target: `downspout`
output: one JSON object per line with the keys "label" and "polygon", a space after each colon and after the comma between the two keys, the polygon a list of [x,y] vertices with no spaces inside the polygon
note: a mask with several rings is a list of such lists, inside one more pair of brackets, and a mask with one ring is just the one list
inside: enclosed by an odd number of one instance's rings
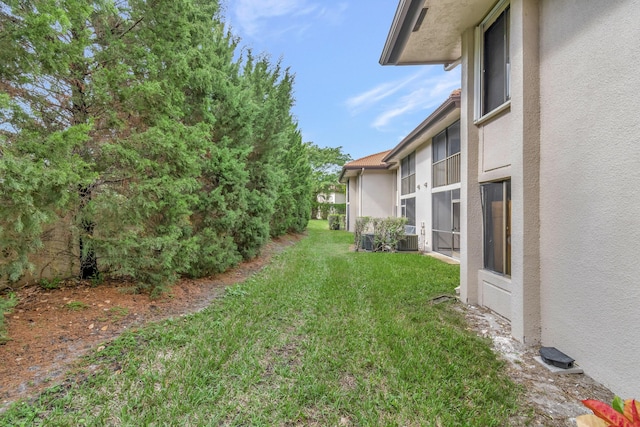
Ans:
{"label": "downspout", "polygon": [[359,196],[358,207],[358,217],[362,217],[362,211],[363,195],[362,197],[363,182],[364,166],[361,170],[358,182],[359,183],[358,198]]}

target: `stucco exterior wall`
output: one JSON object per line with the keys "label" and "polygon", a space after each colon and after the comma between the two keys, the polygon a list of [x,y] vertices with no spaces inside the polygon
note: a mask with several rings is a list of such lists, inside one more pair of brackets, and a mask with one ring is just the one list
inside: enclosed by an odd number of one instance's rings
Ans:
{"label": "stucco exterior wall", "polygon": [[[538,179],[539,152],[538,147],[539,124],[538,89],[538,5],[535,1],[511,0],[510,55],[511,60],[510,103],[500,114],[474,122],[475,88],[475,28],[468,29],[462,36],[463,47],[462,76],[463,93],[462,124],[462,147],[468,154],[463,157],[463,199],[462,224],[461,297],[468,302],[477,302],[492,309],[511,321],[512,335],[521,341],[532,344],[540,340],[538,209],[539,186]],[[511,179],[512,202],[511,217],[511,277],[503,276],[483,270],[482,249],[482,207],[478,196],[482,183]]]}
{"label": "stucco exterior wall", "polygon": [[[428,142],[420,146],[416,151],[416,184],[417,188],[414,195],[416,199],[416,232],[419,237],[419,249],[423,251],[431,251],[432,204],[431,195],[431,191],[432,151],[431,138]],[[424,223],[424,235],[420,232]]]}
{"label": "stucco exterior wall", "polygon": [[511,154],[511,148],[514,140],[521,136],[514,130],[515,124],[510,114],[505,114],[478,126],[480,167],[479,174],[480,181],[489,181],[510,176]]}
{"label": "stucco exterior wall", "polygon": [[640,240],[640,198],[637,193],[640,185],[640,99],[636,95],[640,90],[640,51],[637,44],[640,39],[640,0],[602,2],[597,0],[573,1],[541,1],[540,72],[541,125],[540,218],[542,343],[557,348],[573,357],[588,374],[625,398],[640,397],[640,264],[637,251]]}
{"label": "stucco exterior wall", "polygon": [[482,267],[483,263],[482,232],[482,211],[478,178],[480,169],[478,128],[473,125],[474,109],[474,100],[472,95],[475,87],[474,78],[474,28],[469,28],[461,35],[462,47],[461,76],[462,93],[461,102],[461,240],[460,267],[460,299],[464,302],[470,304],[477,304],[480,300],[478,280],[478,272]]}
{"label": "stucco exterior wall", "polygon": [[362,211],[360,216],[383,217],[394,216],[394,174],[387,171],[380,172],[378,171],[366,171],[358,177],[361,181],[361,195]]}
{"label": "stucco exterior wall", "polygon": [[355,231],[355,223],[360,207],[359,203],[358,188],[358,177],[351,177],[348,179],[347,188],[348,195],[347,200],[347,231]]}

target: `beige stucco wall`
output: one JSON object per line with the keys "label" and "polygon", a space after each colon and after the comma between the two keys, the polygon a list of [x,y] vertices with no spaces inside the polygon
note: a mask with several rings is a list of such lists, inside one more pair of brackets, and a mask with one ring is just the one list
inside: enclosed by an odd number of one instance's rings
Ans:
{"label": "beige stucco wall", "polygon": [[514,140],[520,137],[515,128],[516,123],[512,118],[512,114],[503,114],[494,119],[478,125],[478,137],[480,166],[479,171],[479,181],[490,181],[498,179],[502,179],[510,176],[510,168],[512,155],[511,150]]}
{"label": "beige stucco wall", "polygon": [[474,111],[474,100],[472,95],[474,91],[474,28],[469,28],[461,35],[462,47],[461,76],[462,95],[461,100],[461,239],[460,266],[460,300],[469,304],[477,304],[480,300],[478,280],[477,275],[483,264],[482,239],[482,214],[478,176],[480,169],[478,128],[473,125]]}
{"label": "beige stucco wall", "polygon": [[357,190],[358,188],[358,177],[348,177],[347,188],[348,195],[347,202],[347,230],[351,231],[355,231],[355,222],[358,215],[359,209],[359,199]]}
{"label": "beige stucco wall", "polygon": [[548,0],[541,3],[540,76],[541,114],[540,218],[542,344],[556,347],[573,357],[587,373],[625,398],[640,397],[640,263],[638,259],[640,240],[640,198],[637,193],[640,186],[640,80],[638,72],[640,68],[640,0],[606,2],[589,0],[579,2]]}
{"label": "beige stucco wall", "polygon": [[383,217],[395,216],[396,208],[396,193],[395,188],[396,173],[392,170],[366,170],[359,172],[357,176],[348,178],[349,203],[348,201],[348,231],[355,231],[355,220],[360,216]]}
{"label": "beige stucco wall", "polygon": [[[474,122],[475,88],[475,39],[474,28],[468,29],[462,36],[463,47],[462,76],[463,95],[462,114],[463,180],[462,197],[464,201],[462,208],[461,298],[465,301],[485,305],[512,321],[512,335],[521,341],[533,344],[540,339],[538,215],[538,141],[539,113],[538,109],[537,44],[538,9],[536,1],[515,0],[511,2],[510,43],[511,71],[510,105],[492,118]],[[511,179],[512,193],[511,254],[511,278],[482,270],[482,212],[479,187],[483,182]]]}

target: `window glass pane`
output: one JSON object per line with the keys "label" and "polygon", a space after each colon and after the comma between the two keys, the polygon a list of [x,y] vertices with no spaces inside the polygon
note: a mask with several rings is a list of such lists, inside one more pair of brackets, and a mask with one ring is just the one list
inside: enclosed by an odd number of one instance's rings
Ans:
{"label": "window glass pane", "polygon": [[457,232],[461,231],[460,230],[460,202],[456,202],[452,203],[452,231]]}
{"label": "window glass pane", "polygon": [[415,219],[415,197],[410,198],[401,199],[401,205],[403,209],[402,216],[408,219],[407,225],[416,226]]}
{"label": "window glass pane", "polygon": [[414,193],[416,189],[415,180],[415,152],[407,156],[401,160],[401,195],[409,194],[410,193]]}
{"label": "window glass pane", "polygon": [[500,273],[505,273],[504,266],[504,244],[505,239],[504,230],[505,228],[503,182],[486,184],[482,186],[483,198],[484,251],[484,268]]}
{"label": "window glass pane", "polygon": [[499,16],[490,27],[487,28],[484,33],[483,82],[483,104],[482,113],[486,114],[502,104],[507,100],[506,94],[507,80],[507,51],[508,47],[507,42],[508,17],[509,7],[499,15]]}
{"label": "window glass pane", "polygon": [[408,156],[409,165],[408,166],[409,173],[410,175],[415,174],[416,170],[415,159],[415,152]]}
{"label": "window glass pane", "polygon": [[460,152],[460,122],[458,121],[450,126],[447,130],[448,143],[447,146],[447,157]]}
{"label": "window glass pane", "polygon": [[484,268],[507,275],[511,275],[511,240],[510,236],[511,232],[511,188],[510,181],[486,184],[482,186],[483,204],[484,246]]}
{"label": "window glass pane", "polygon": [[433,161],[434,163],[438,161],[442,160],[446,158],[446,130],[437,135],[433,139]]}

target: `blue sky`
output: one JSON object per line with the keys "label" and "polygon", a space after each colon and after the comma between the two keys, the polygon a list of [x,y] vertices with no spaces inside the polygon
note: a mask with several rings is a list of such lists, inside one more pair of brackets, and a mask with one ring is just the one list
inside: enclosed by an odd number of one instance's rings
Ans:
{"label": "blue sky", "polygon": [[332,0],[226,0],[224,16],[233,33],[241,38],[241,46],[249,47],[256,53],[268,54],[274,63],[278,59],[295,74],[295,94],[296,104],[293,109],[305,142],[310,141],[321,147],[340,147],[355,159],[392,148],[447,98],[451,91],[460,87],[460,67],[446,73],[441,65],[423,66],[381,66],[378,62],[398,4],[397,0],[342,1]]}

